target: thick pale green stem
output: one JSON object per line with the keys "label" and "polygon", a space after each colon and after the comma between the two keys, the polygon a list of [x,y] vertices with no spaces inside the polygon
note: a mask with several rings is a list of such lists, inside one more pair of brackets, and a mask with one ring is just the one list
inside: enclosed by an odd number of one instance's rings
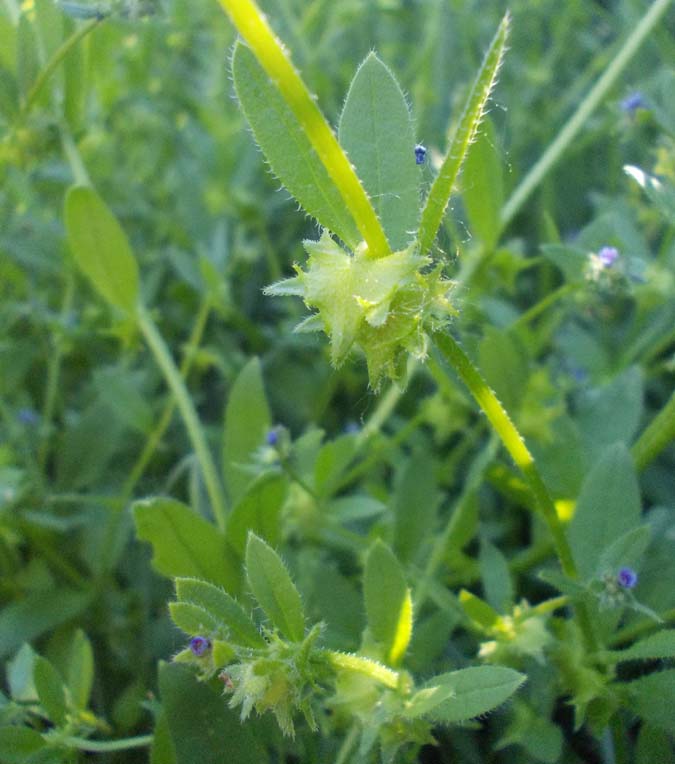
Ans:
{"label": "thick pale green stem", "polygon": [[668,402],[642,433],[640,437],[633,447],[632,452],[637,469],[642,470],[661,453],[664,448],[675,438],[675,392],[673,392]]}
{"label": "thick pale green stem", "polygon": [[153,741],[153,735],[140,736],[115,740],[103,741],[91,740],[74,736],[57,737],[59,743],[68,747],[91,753],[102,752],[100,753],[119,751],[150,746]]}
{"label": "thick pale green stem", "polygon": [[275,35],[264,16],[253,0],[217,0],[228,15],[239,33],[252,50],[260,64],[277,87],[303,129],[341,195],[345,205],[352,216],[372,255],[376,257],[387,255],[390,250],[384,231],[371,203],[354,169],[339,144],[335,135],[293,64],[283,45]]}
{"label": "thick pale green stem", "polygon": [[655,0],[652,6],[637,25],[605,71],[541,157],[513,193],[501,212],[501,224],[504,228],[514,217],[531,194],[573,141],[586,121],[603,100],[619,76],[645,39],[653,30],[661,19],[670,4],[671,0]]}
{"label": "thick pale green stem", "polygon": [[138,316],[138,325],[160,368],[174,396],[194,449],[201,469],[214,516],[219,527],[224,530],[227,513],[227,505],[219,477],[201,425],[189,394],[179,371],[174,362],[164,341],[146,311],[139,307]]}

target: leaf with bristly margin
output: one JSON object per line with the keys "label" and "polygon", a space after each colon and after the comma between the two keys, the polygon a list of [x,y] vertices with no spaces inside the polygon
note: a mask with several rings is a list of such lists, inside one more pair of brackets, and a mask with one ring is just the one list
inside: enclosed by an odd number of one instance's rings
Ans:
{"label": "leaf with bristly margin", "polygon": [[270,620],[290,641],[300,642],[304,636],[304,614],[300,596],[282,560],[276,552],[254,533],[249,533],[245,557],[247,578],[252,592],[262,609]]}
{"label": "leaf with bristly margin", "polygon": [[246,44],[239,42],[235,45],[232,61],[232,70],[235,89],[241,109],[249,124],[255,137],[274,173],[305,210],[324,227],[341,238],[353,250],[361,239],[355,223],[347,210],[337,187],[329,175],[301,126],[274,83],[268,76]]}
{"label": "leaf with bristly margin", "polygon": [[224,534],[184,504],[171,498],[158,497],[137,502],[132,506],[138,538],[153,545],[153,567],[167,577],[192,576],[223,586],[229,592],[235,593],[239,590],[240,572],[235,566],[233,555],[228,553]]}
{"label": "leaf with bristly margin", "polygon": [[66,725],[67,707],[64,683],[55,667],[45,657],[37,656],[34,663],[33,674],[33,679],[40,704],[56,727]]}
{"label": "leaf with bristly margin", "polygon": [[382,224],[393,252],[405,248],[413,239],[419,215],[419,194],[420,172],[415,160],[415,140],[412,116],[404,95],[392,72],[372,51],[359,67],[351,83],[340,119],[338,133],[339,140],[354,166]]}
{"label": "leaf with bristly margin", "polygon": [[585,477],[574,515],[569,527],[570,544],[582,579],[586,579],[594,574],[600,553],[620,537],[639,526],[641,512],[640,493],[635,468],[629,452],[623,443],[617,443],[607,449]]}
{"label": "leaf with bristly margin", "polygon": [[651,538],[651,526],[643,525],[632,529],[618,538],[604,550],[600,556],[596,570],[596,577],[600,577],[608,573],[616,574],[621,567],[628,567],[638,570],[644,554],[649,545]]}
{"label": "leaf with bristly margin", "polygon": [[189,602],[171,602],[168,607],[172,619],[176,626],[189,636],[203,636],[216,637],[220,639],[225,639],[227,635],[224,625],[220,621],[204,608]]}
{"label": "leaf with bristly margin", "polygon": [[491,250],[497,243],[500,233],[500,214],[504,201],[504,189],[502,163],[502,158],[498,149],[496,135],[491,119],[485,119],[481,129],[470,147],[464,164],[462,184],[462,199],[468,215],[471,230],[487,250]]}
{"label": "leaf with bristly margin", "polygon": [[382,646],[384,659],[391,665],[398,665],[408,646],[412,633],[412,603],[410,590],[406,583],[403,571],[398,561],[388,546],[378,539],[374,543],[367,553],[363,580],[365,605],[369,629],[372,636]]}
{"label": "leaf with bristly margin", "polygon": [[177,578],[176,583],[176,593],[180,603],[187,603],[200,607],[227,628],[229,641],[249,647],[260,647],[266,644],[255,625],[249,616],[235,600],[223,590],[209,583],[193,578]]}
{"label": "leaf with bristly margin", "polygon": [[675,734],[675,717],[672,700],[675,696],[675,669],[670,669],[647,675],[624,685],[628,690],[630,700],[628,704],[630,711],[651,724],[671,734]]}
{"label": "leaf with bristly margin", "polygon": [[427,198],[423,210],[417,239],[422,253],[427,253],[431,248],[442,221],[448,203],[469,147],[474,139],[482,120],[487,102],[495,84],[505,49],[511,16],[507,13],[503,18],[488,51],[466,102],[462,115],[455,131],[440,169]]}
{"label": "leaf with bristly margin", "polygon": [[614,661],[619,662],[634,660],[646,660],[675,658],[675,629],[666,629],[649,636],[637,642],[627,649],[618,651],[611,651],[606,655]]}
{"label": "leaf with bristly margin", "polygon": [[448,673],[430,679],[425,686],[414,694],[408,703],[404,715],[410,718],[424,716],[440,723],[455,723],[469,720],[493,710],[507,700],[527,679],[524,675],[512,669],[499,666],[479,666]]}
{"label": "leaf with bristly margin", "polygon": [[265,392],[261,368],[259,359],[254,357],[240,371],[231,389],[226,406],[223,437],[223,474],[232,504],[236,504],[243,496],[255,476],[248,468],[255,450],[263,444],[265,436],[271,426],[271,416]]}
{"label": "leaf with bristly margin", "polygon": [[111,305],[131,314],[136,310],[139,298],[139,282],[138,265],[127,238],[118,221],[98,195],[90,187],[76,186],[67,191],[65,205],[65,222],[70,248],[77,264],[101,296]]}

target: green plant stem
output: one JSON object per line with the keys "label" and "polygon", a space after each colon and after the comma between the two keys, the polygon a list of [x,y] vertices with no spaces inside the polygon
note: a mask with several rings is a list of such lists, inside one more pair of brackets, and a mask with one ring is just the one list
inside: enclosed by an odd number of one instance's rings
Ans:
{"label": "green plant stem", "polygon": [[58,737],[58,742],[63,745],[79,750],[89,752],[111,752],[150,746],[153,741],[153,735],[145,735],[108,741],[97,741],[75,736],[70,736]]}
{"label": "green plant stem", "polygon": [[345,764],[349,761],[352,754],[352,751],[358,740],[359,728],[357,724],[353,724],[345,738],[338,752],[335,764]]}
{"label": "green plant stem", "polygon": [[66,123],[62,121],[59,125],[59,132],[63,149],[69,164],[76,185],[92,186],[91,180],[69,128]]}
{"label": "green plant stem", "polygon": [[278,89],[304,131],[341,195],[344,202],[365,241],[372,256],[379,257],[388,254],[390,250],[383,228],[359,179],[317,104],[291,61],[282,44],[253,0],[217,0],[241,36],[250,47],[260,64]]}
{"label": "green plant stem", "polygon": [[147,312],[142,308],[138,310],[138,325],[175,398],[177,406],[183,420],[200,466],[216,523],[220,529],[224,529],[228,510],[222,486],[200,422],[193,404],[179,371],[175,364],[165,343]]}
{"label": "green plant stem", "polygon": [[577,285],[570,283],[562,285],[549,293],[542,299],[519,316],[509,327],[510,330],[516,330],[521,328],[528,324],[557,302],[577,289]]}
{"label": "green plant stem", "polygon": [[502,209],[500,217],[501,227],[505,228],[519,211],[527,199],[574,140],[586,121],[603,100],[641,44],[656,26],[669,6],[671,0],[655,0],[651,7],[635,27],[612,60],[607,68],[556,137],[515,190]]}
{"label": "green plant stem", "polygon": [[102,21],[102,18],[97,17],[87,21],[77,28],[57,49],[52,55],[40,72],[32,86],[28,92],[21,108],[21,115],[26,116],[30,111],[41,91],[44,86],[71,50]]}
{"label": "green plant stem", "polygon": [[[141,453],[137,459],[123,487],[122,494],[124,504],[131,498],[138,482],[142,476],[161,441],[173,417],[176,407],[176,399],[173,394],[166,403],[157,424],[148,437]],[[201,302],[179,369],[180,378],[185,380],[190,372],[196,351],[201,343],[203,335],[212,306],[211,299],[207,296]]]}
{"label": "green plant stem", "polygon": [[659,614],[663,624],[658,623],[652,617],[627,626],[623,628],[613,635],[609,642],[609,647],[616,647],[631,642],[640,637],[661,628],[665,624],[675,622],[675,607]]}
{"label": "green plant stem", "polygon": [[[63,343],[58,339],[50,354],[47,369],[46,389],[42,411],[42,436],[38,453],[38,463],[40,468],[43,472],[49,455],[50,439],[49,430],[55,411],[57,393],[59,388],[61,369],[64,354]],[[64,290],[59,315],[59,323],[63,324],[72,309],[75,282],[72,270],[69,266],[66,270]]]}
{"label": "green plant stem", "polygon": [[632,448],[632,453],[637,469],[641,471],[660,454],[663,449],[675,438],[675,391],[670,399],[642,433]]}
{"label": "green plant stem", "polygon": [[392,670],[381,664],[368,658],[364,658],[354,654],[328,650],[323,653],[324,656],[333,668],[338,669],[351,671],[365,675],[378,682],[390,688],[395,689],[398,687],[400,677],[398,672]]}
{"label": "green plant stem", "polygon": [[[548,527],[563,571],[570,579],[577,580],[578,574],[569,543],[559,519],[552,499],[543,481],[532,456],[527,448],[523,439],[507,413],[480,373],[460,346],[450,335],[437,333],[434,337],[438,348],[463,381],[482,410],[519,469],[533,494],[540,512]],[[576,611],[578,620],[589,649],[595,649],[596,641],[589,614],[584,604],[579,602]]]}

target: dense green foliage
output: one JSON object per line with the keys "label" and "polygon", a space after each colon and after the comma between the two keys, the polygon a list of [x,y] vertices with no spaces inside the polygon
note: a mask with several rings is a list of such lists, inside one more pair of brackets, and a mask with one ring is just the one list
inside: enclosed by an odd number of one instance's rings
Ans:
{"label": "dense green foliage", "polygon": [[0,7],[0,633],[0,764],[123,764],[421,762],[544,764],[672,764],[675,732],[675,109],[675,18],[668,2],[515,0],[509,6],[477,0],[267,0],[260,3],[316,100],[282,68],[283,51],[246,35],[248,0],[222,0],[244,40],[213,0],[5,0]]}

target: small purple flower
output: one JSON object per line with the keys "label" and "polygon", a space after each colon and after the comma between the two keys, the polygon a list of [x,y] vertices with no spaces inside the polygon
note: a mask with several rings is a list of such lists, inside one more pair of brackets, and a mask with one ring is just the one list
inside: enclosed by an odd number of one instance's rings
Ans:
{"label": "small purple flower", "polygon": [[632,589],[636,586],[638,579],[637,573],[631,567],[624,566],[619,569],[616,579],[619,586],[624,589]]}
{"label": "small purple flower", "polygon": [[632,115],[637,109],[643,109],[647,107],[643,96],[639,91],[635,91],[622,100],[620,104],[621,109],[625,112]]}
{"label": "small purple flower", "polygon": [[274,429],[269,430],[266,436],[266,442],[269,446],[273,447],[277,445],[279,440],[279,433],[277,428],[272,428]]}
{"label": "small purple flower", "polygon": [[417,165],[422,165],[425,161],[427,150],[423,145],[417,144],[414,149],[415,156],[415,160]]}
{"label": "small purple flower", "polygon": [[208,638],[200,636],[195,636],[190,640],[189,647],[192,653],[197,657],[202,657],[211,649],[212,643]]}
{"label": "small purple flower", "polygon": [[619,256],[619,251],[614,247],[606,246],[601,248],[597,255],[599,262],[600,260],[601,265],[607,268],[612,266]]}

